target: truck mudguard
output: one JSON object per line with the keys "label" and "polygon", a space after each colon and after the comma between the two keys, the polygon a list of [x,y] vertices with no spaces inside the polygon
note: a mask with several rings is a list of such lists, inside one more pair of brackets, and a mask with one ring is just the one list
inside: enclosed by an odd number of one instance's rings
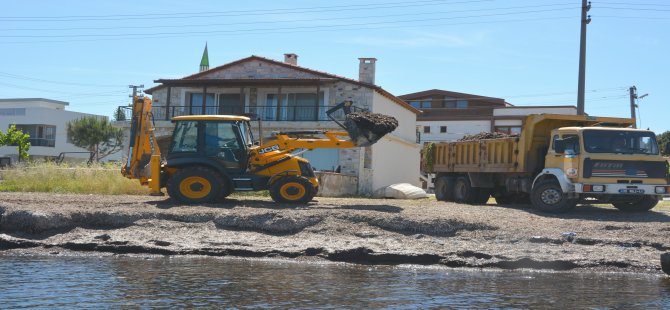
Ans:
{"label": "truck mudguard", "polygon": [[554,176],[558,181],[560,185],[563,192],[566,193],[574,191],[574,187],[570,184],[572,183],[565,174],[562,169],[556,168],[546,168],[533,180],[533,189],[536,183],[542,178],[550,175]]}

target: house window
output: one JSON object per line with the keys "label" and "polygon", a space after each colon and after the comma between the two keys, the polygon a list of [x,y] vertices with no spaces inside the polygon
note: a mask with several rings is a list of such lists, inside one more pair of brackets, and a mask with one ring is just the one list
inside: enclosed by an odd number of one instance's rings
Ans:
{"label": "house window", "polygon": [[447,126],[440,126],[440,133],[447,133]]}
{"label": "house window", "polygon": [[26,110],[25,108],[4,108],[0,109],[0,116],[25,116]]}
{"label": "house window", "polygon": [[423,128],[423,132],[426,133],[430,133],[430,126],[424,126]]}
{"label": "house window", "polygon": [[497,132],[508,134],[513,134],[517,135],[521,133],[521,127],[519,126],[496,126],[495,129],[496,133]]}
{"label": "house window", "polygon": [[227,115],[238,115],[243,113],[244,101],[244,96],[238,93],[233,94],[218,94],[218,114]]}
{"label": "house window", "polygon": [[203,104],[203,93],[188,93],[189,103],[189,114],[193,115],[214,114],[218,114],[218,110],[215,101],[215,94],[211,93],[207,93],[206,95],[205,112],[202,108]]}
{"label": "house window", "polygon": [[286,93],[281,95],[282,99],[280,104],[278,104],[278,94],[272,93],[267,94],[264,108],[259,107],[258,112],[262,119],[267,120],[290,121],[315,121],[321,119],[325,119],[325,108],[323,108],[324,100],[324,92],[319,92],[318,101],[316,93]]}
{"label": "house window", "polygon": [[444,97],[444,108],[456,108],[456,99],[451,97]]}
{"label": "house window", "polygon": [[460,99],[456,101],[456,108],[460,108],[459,109],[463,108],[467,108],[468,106],[468,101],[466,100]]}
{"label": "house window", "polygon": [[408,103],[414,107],[418,109],[427,108],[432,108],[432,99],[430,98],[426,98],[428,99],[411,101]]}
{"label": "house window", "polygon": [[24,124],[22,125],[16,125],[16,128],[24,133],[26,133],[30,136],[28,140],[32,146],[51,147],[55,147],[55,140],[56,126],[46,125]]}

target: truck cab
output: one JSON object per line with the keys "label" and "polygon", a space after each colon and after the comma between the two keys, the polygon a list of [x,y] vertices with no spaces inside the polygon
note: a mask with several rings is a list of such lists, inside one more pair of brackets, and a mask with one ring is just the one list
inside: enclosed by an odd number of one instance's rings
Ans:
{"label": "truck cab", "polygon": [[[660,154],[655,134],[651,131],[628,128],[594,127],[561,127],[551,131],[551,142],[545,158],[545,166],[538,178],[551,174],[556,177],[568,205],[580,201],[586,203],[611,203],[622,211],[645,211],[654,207],[662,196],[670,192],[668,184],[668,163]],[[549,188],[545,191],[534,196],[539,202],[549,204],[558,200],[558,189]],[[537,187],[537,177],[533,188]]]}

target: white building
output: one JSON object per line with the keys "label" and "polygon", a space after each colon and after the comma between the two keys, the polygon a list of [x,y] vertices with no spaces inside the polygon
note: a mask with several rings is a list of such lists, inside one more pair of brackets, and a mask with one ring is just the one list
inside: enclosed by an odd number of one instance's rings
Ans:
{"label": "white building", "polygon": [[523,120],[530,114],[559,114],[576,115],[577,111],[576,106],[514,106],[508,103],[504,99],[434,89],[405,95],[399,97],[424,112],[417,117],[417,129],[421,142],[433,142],[454,141],[468,135],[484,132],[520,133]]}
{"label": "white building", "polygon": [[[65,159],[81,161],[86,161],[89,157],[86,149],[78,147],[67,141],[67,122],[88,116],[105,117],[102,116],[70,111],[66,111],[67,102],[40,98],[19,98],[17,99],[0,99],[0,129],[5,133],[12,123],[21,131],[30,135],[29,141],[31,145],[29,154],[32,159],[56,159],[62,152]],[[17,148],[13,146],[0,147],[0,157],[10,157],[13,164],[18,160]],[[118,152],[104,159],[106,160],[119,160],[122,153]]]}

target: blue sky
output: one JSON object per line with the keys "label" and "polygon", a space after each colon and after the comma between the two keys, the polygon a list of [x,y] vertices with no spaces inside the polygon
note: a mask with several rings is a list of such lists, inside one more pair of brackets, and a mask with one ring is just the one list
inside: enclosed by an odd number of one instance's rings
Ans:
{"label": "blue sky", "polygon": [[[273,1],[143,1],[23,0],[4,1],[0,19],[0,98],[41,97],[70,102],[69,110],[112,116],[115,107],[129,103],[130,84],[152,86],[158,78],[179,78],[196,72],[206,41],[212,68],[253,54],[283,61],[283,53],[297,53],[300,66],[357,79],[358,57],[378,58],[376,83],[397,96],[433,88],[503,98],[515,105],[575,105],[577,96],[580,12],[581,0],[467,0]],[[636,85],[639,95],[649,94],[638,102],[642,126],[660,133],[670,129],[668,102],[670,95],[670,2],[663,0],[612,0],[600,2],[593,1],[588,28],[586,79],[586,112],[592,115],[626,117],[630,115],[628,87]]]}

